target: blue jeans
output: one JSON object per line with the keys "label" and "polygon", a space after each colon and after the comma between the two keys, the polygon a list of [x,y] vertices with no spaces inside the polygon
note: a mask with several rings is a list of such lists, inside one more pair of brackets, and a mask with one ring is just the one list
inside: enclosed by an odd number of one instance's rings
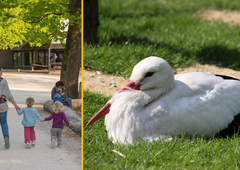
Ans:
{"label": "blue jeans", "polygon": [[54,138],[55,141],[57,137],[57,141],[60,145],[62,141],[62,129],[60,128],[52,128],[51,131],[51,142]]}
{"label": "blue jeans", "polygon": [[2,133],[4,137],[5,139],[5,137],[9,137],[9,134],[7,120],[7,110],[6,112],[0,113],[0,122],[2,130]]}
{"label": "blue jeans", "polygon": [[62,103],[67,106],[71,108],[72,108],[72,102],[71,98],[67,98],[63,99]]}

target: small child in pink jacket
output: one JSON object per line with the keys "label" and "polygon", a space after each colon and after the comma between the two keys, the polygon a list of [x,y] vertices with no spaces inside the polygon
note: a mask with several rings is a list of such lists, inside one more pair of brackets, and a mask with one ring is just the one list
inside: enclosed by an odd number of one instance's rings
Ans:
{"label": "small child in pink jacket", "polygon": [[57,137],[58,147],[61,147],[62,137],[61,139],[62,133],[62,129],[64,128],[63,121],[64,120],[66,124],[70,127],[70,125],[64,112],[63,111],[63,104],[61,102],[57,101],[53,104],[53,112],[49,117],[44,119],[44,121],[51,121],[49,120],[53,119],[53,123],[51,131],[51,144],[52,148],[55,148],[55,142]]}

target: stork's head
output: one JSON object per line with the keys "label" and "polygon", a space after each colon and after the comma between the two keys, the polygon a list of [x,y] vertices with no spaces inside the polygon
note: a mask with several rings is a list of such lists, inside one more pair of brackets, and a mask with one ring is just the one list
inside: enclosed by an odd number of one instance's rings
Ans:
{"label": "stork's head", "polygon": [[134,82],[136,85],[140,85],[140,89],[143,90],[147,90],[157,88],[163,88],[171,86],[174,82],[174,75],[173,71],[171,67],[164,59],[157,57],[152,56],[147,58],[146,58],[139,62],[133,69],[133,71],[130,80]]}
{"label": "stork's head", "polygon": [[[146,58],[139,62],[133,69],[132,76],[131,74],[130,82],[121,90],[118,92],[120,93],[124,91],[129,90],[129,88],[131,88],[135,90],[143,90],[158,89],[162,91],[163,92],[168,90],[174,83],[174,75],[173,71],[171,67],[164,59],[157,57],[152,56],[147,58]],[[109,112],[111,105],[110,101],[88,122],[87,126],[93,123],[104,116]]]}

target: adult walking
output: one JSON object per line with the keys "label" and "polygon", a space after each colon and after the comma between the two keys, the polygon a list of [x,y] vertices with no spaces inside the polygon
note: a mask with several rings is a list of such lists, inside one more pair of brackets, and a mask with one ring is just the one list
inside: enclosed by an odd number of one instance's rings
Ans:
{"label": "adult walking", "polygon": [[19,110],[21,109],[16,103],[12,95],[10,90],[6,79],[2,78],[3,69],[4,68],[0,67],[0,99],[1,97],[0,104],[0,122],[2,130],[3,138],[4,136],[5,147],[7,150],[10,146],[9,139],[9,135],[7,119],[7,112],[9,109],[7,102],[7,99],[12,102],[12,103],[17,110]]}
{"label": "adult walking", "polygon": [[68,106],[68,107],[72,108],[72,99],[68,97],[65,91],[64,83],[61,81],[57,81],[55,87],[54,86],[51,92],[51,97],[54,102],[55,102],[54,96],[57,92],[57,89],[60,88],[62,89],[62,95],[61,93],[62,98],[62,102],[63,104]]}

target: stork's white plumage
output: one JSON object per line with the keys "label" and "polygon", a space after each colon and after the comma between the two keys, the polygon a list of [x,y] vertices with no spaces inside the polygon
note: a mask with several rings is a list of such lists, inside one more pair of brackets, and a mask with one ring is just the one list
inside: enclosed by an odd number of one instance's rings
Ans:
{"label": "stork's white plumage", "polygon": [[109,138],[118,143],[132,143],[139,139],[157,139],[163,135],[178,135],[182,132],[186,132],[191,135],[210,137],[220,131],[225,133],[223,135],[233,134],[239,126],[234,120],[240,112],[240,81],[236,79],[231,79],[230,77],[218,76],[201,72],[180,74],[175,76],[171,67],[166,61],[160,58],[151,56],[140,61],[134,68],[129,82],[121,91],[114,95],[104,107],[89,121],[87,125],[92,123],[106,115],[105,123]]}

